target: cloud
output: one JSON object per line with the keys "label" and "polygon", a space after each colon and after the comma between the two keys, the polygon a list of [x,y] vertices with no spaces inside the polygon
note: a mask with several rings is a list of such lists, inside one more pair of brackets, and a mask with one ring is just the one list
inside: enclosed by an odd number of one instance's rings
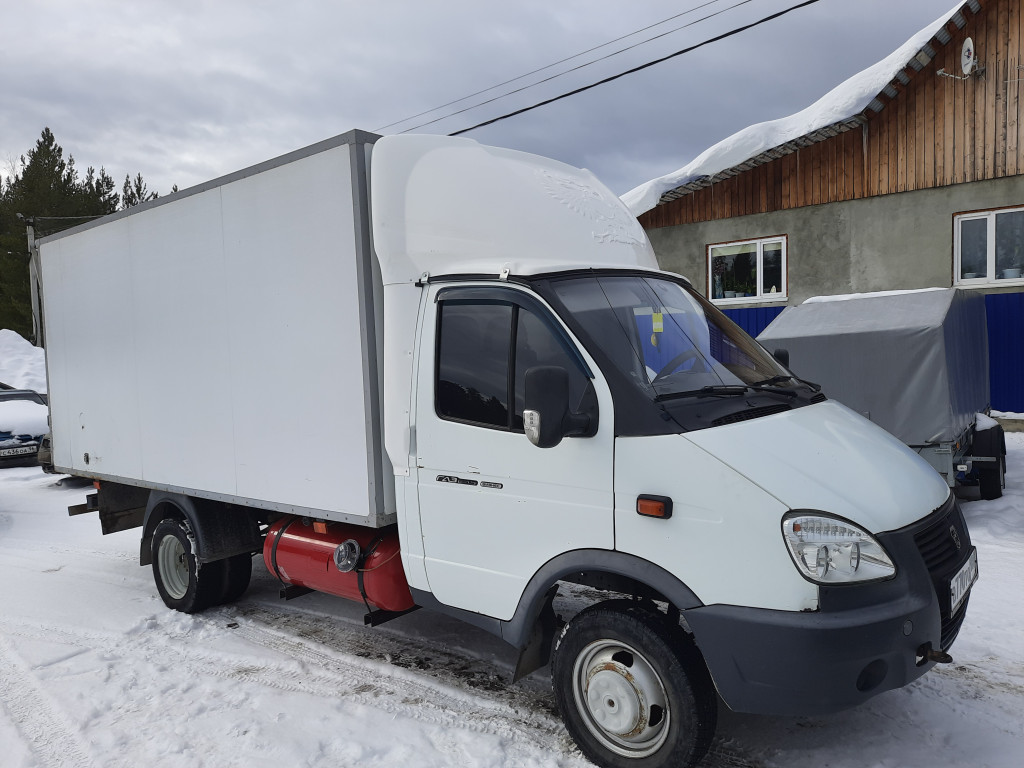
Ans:
{"label": "cloud", "polygon": [[[695,0],[676,6],[576,0],[491,3],[476,0],[349,2],[218,0],[161,0],[136,4],[115,0],[44,0],[5,7],[6,36],[0,52],[0,160],[26,152],[47,125],[81,168],[103,165],[116,179],[141,171],[151,188],[166,193],[174,183],[183,188],[357,127],[370,130],[492,85],[701,4]],[[680,166],[712,144],[743,127],[802,109],[849,75],[878,60],[950,6],[949,0],[861,1],[822,0],[818,5],[616,82],[469,134],[479,140],[548,155],[593,170],[619,193]],[[792,0],[756,0],[720,16],[536,88],[424,128],[447,133],[584,84],[686,46],[789,5]],[[735,3],[722,1],[675,22],[675,26]]]}

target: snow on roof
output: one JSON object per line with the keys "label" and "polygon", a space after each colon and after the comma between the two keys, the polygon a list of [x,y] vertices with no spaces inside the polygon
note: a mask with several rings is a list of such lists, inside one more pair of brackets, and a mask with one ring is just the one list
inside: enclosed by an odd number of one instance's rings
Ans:
{"label": "snow on roof", "polygon": [[960,0],[953,9],[920,31],[885,59],[849,78],[807,108],[790,116],[749,126],[706,150],[688,164],[675,171],[645,183],[624,194],[621,198],[634,215],[638,216],[656,206],[663,194],[683,185],[736,166],[764,152],[826,127],[848,120],[863,112],[874,99],[965,4]]}
{"label": "snow on roof", "polygon": [[948,291],[953,289],[938,287],[931,287],[929,288],[879,291],[875,292],[844,294],[811,297],[805,300],[802,304],[825,303],[883,297],[902,296],[906,295],[939,291]]}

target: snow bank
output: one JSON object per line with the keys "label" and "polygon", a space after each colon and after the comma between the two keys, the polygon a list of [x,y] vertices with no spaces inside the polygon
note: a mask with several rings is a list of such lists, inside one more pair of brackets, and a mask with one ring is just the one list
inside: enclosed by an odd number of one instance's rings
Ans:
{"label": "snow bank", "polygon": [[17,400],[0,402],[0,431],[10,432],[15,435],[26,435],[39,436],[48,432],[48,410],[46,406],[32,401]]}
{"label": "snow bank", "polygon": [[47,392],[47,388],[44,351],[40,347],[35,347],[14,331],[0,328],[0,381],[15,388],[34,390],[38,392]]}
{"label": "snow bank", "polygon": [[739,164],[766,151],[817,130],[860,114],[908,62],[963,5],[963,0],[959,0],[953,9],[917,33],[888,57],[848,79],[806,109],[787,117],[747,127],[708,149],[691,162],[676,171],[643,184],[624,194],[621,198],[634,215],[638,216],[654,208],[664,193],[702,177],[706,177]]}
{"label": "snow bank", "polygon": [[995,418],[1002,418],[1012,420],[1024,420],[1024,413],[1011,412],[1007,412],[992,410],[991,415]]}

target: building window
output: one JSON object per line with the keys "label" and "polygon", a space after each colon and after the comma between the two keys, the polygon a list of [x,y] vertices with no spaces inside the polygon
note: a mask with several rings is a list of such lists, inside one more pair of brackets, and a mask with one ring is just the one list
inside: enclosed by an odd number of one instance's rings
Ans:
{"label": "building window", "polygon": [[768,238],[719,244],[708,246],[708,296],[716,303],[728,304],[783,300],[787,299],[787,287],[786,283],[787,267],[786,253],[787,239],[784,235]]}
{"label": "building window", "polygon": [[954,219],[954,271],[957,285],[977,285],[997,283],[1024,284],[1024,207],[956,215]]}

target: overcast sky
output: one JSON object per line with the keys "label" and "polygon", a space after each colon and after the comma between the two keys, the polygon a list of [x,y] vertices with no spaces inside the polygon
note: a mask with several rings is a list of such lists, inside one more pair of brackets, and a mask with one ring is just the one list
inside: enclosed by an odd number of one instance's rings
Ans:
{"label": "overcast sky", "polygon": [[[166,194],[174,183],[182,189],[357,127],[371,131],[513,78],[682,13],[677,18],[581,57],[456,105],[379,131],[393,134],[684,25],[688,27],[524,91],[417,129],[421,132],[450,133],[682,49],[797,4],[798,0],[523,0],[499,3],[486,0],[287,0],[0,0],[0,165],[5,175],[47,125],[80,169],[103,165],[119,184],[127,173],[141,172],[151,188]],[[798,112],[848,77],[879,60],[955,5],[955,0],[822,0],[774,21],[600,87],[467,134],[478,141],[542,154],[593,170],[617,194],[684,165],[704,149],[745,126]]]}

